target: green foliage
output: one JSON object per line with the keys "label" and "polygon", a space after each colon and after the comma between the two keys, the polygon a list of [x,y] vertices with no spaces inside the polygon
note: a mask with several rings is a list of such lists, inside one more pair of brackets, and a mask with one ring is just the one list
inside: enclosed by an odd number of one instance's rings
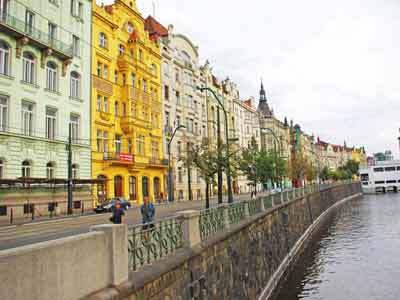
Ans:
{"label": "green foliage", "polygon": [[326,165],[322,170],[320,174],[320,178],[325,181],[329,179],[332,179],[332,173],[328,167]]}
{"label": "green foliage", "polygon": [[356,175],[358,173],[359,169],[359,167],[360,163],[354,160],[351,159],[347,161],[344,167],[347,170],[353,175]]}

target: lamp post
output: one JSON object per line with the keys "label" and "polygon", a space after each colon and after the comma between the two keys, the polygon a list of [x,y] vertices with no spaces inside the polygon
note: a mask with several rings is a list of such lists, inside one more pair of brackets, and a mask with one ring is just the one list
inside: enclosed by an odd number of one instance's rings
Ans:
{"label": "lamp post", "polygon": [[176,127],[173,132],[167,146],[168,154],[168,196],[169,202],[173,202],[174,201],[173,184],[171,162],[171,143],[177,131],[182,128],[187,128],[183,125],[180,125]]}
{"label": "lamp post", "polygon": [[[282,147],[280,139],[279,140],[275,133],[272,129],[268,128],[264,127],[266,128],[260,128],[261,131],[269,131],[272,135],[276,141],[278,145],[278,149],[279,157],[281,152]],[[277,162],[276,147],[275,148],[275,171],[277,179],[278,179],[278,166]],[[279,185],[281,186],[281,182]]]}
{"label": "lamp post", "polygon": [[[223,111],[224,112],[225,122],[225,128],[226,148],[226,156],[227,178],[228,198],[228,203],[232,203],[233,201],[233,196],[231,180],[231,175],[229,153],[229,140],[228,121],[228,117],[227,112],[221,101],[212,89],[207,87],[197,87],[198,90],[202,92],[207,91],[209,91],[214,97]],[[218,136],[218,139],[220,139],[220,136]]]}

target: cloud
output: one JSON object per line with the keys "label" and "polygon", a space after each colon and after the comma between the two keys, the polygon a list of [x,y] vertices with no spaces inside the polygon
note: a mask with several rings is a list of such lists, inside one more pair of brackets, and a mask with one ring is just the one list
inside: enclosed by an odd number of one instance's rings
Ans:
{"label": "cloud", "polygon": [[[228,76],[238,83],[242,97],[257,96],[261,76],[267,89],[269,101],[277,116],[281,118],[285,116],[300,124],[303,130],[335,143],[342,143],[345,139],[348,145],[365,145],[369,153],[390,149],[398,154],[397,139],[400,124],[399,115],[400,91],[400,40],[395,37],[400,36],[400,3],[396,0],[341,0],[331,1],[309,0],[298,1],[292,0],[249,0],[245,2],[234,0],[203,1],[155,0],[157,18],[165,25],[174,24],[175,31],[185,34],[199,47],[202,60],[209,59],[216,73],[222,77]],[[152,13],[152,0],[137,0],[138,6],[144,17]]]}

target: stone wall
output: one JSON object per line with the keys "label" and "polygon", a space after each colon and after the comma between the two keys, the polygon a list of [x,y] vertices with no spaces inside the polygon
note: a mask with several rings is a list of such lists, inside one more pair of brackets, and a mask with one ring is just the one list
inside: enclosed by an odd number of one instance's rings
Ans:
{"label": "stone wall", "polygon": [[323,191],[310,194],[305,197],[283,204],[267,211],[258,214],[224,232],[219,233],[194,247],[179,250],[176,254],[151,265],[142,268],[138,271],[130,274],[130,280],[117,288],[111,288],[91,296],[89,299],[162,300],[209,299],[257,299],[266,285],[276,276],[277,271],[291,249],[299,239],[320,215],[330,207],[344,198],[360,194],[360,183],[351,183],[327,189]]}

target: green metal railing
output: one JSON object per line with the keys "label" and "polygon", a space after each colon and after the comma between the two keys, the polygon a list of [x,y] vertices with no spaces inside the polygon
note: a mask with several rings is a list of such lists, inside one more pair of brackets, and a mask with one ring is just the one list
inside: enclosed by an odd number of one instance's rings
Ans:
{"label": "green metal railing", "polygon": [[9,27],[23,35],[25,35],[49,47],[66,55],[67,56],[72,57],[73,52],[72,51],[72,44],[67,44],[50,36],[48,33],[44,32],[8,13],[0,12],[0,25]]}

